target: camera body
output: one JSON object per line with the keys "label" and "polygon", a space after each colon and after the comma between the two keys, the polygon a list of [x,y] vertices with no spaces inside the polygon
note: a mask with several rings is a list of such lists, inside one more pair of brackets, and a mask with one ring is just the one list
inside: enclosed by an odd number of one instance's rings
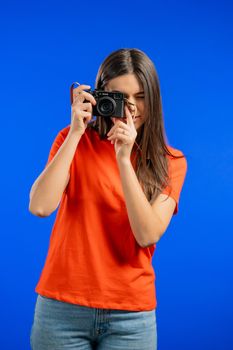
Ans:
{"label": "camera body", "polygon": [[119,92],[109,92],[101,90],[96,90],[96,89],[92,91],[87,91],[91,94],[92,94],[96,101],[96,105],[94,106],[93,107],[93,115],[95,116],[99,116],[108,118],[112,117],[121,118],[124,116],[124,99],[125,97],[123,93]]}

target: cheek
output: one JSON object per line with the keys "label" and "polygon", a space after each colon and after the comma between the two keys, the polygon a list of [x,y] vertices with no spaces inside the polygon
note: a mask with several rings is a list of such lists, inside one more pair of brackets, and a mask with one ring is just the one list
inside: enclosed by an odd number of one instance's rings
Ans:
{"label": "cheek", "polygon": [[137,108],[141,111],[139,112],[143,112],[145,108],[144,101],[140,101],[137,103]]}

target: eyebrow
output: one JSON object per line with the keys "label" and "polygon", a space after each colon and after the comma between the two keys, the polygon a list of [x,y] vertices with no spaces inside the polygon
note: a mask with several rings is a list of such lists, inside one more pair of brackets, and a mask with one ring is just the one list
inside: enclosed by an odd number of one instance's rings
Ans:
{"label": "eyebrow", "polygon": [[[135,95],[135,96],[140,94],[144,94],[144,91],[139,91],[141,92],[137,92]],[[113,90],[110,92],[120,92],[123,93],[121,91],[117,90]],[[124,94],[127,98],[129,95],[125,93]]]}

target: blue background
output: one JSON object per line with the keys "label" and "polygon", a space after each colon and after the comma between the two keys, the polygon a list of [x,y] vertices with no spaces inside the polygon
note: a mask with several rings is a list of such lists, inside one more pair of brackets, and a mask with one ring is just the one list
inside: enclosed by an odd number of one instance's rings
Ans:
{"label": "blue background", "polygon": [[167,231],[158,244],[153,263],[155,269],[158,304],[157,313],[159,350],[233,349],[232,325],[233,321],[232,303],[233,292],[232,269],[232,186],[233,179],[232,104],[233,53],[232,42],[232,3],[228,1],[143,1],[74,1],[8,2],[1,6],[0,16],[1,42],[0,114],[1,118],[1,253],[0,257],[1,271],[1,350],[28,350],[36,296],[34,289],[40,275],[47,252],[50,234],[56,213],[46,218],[34,217],[28,210],[30,188],[45,165],[52,142],[59,131],[70,123],[69,85],[74,81],[93,85],[99,65],[110,52],[121,47],[136,47],[145,51],[154,62],[160,78],[165,125],[169,143],[186,154],[188,162],[188,172],[181,195],[178,215],[174,216]]}

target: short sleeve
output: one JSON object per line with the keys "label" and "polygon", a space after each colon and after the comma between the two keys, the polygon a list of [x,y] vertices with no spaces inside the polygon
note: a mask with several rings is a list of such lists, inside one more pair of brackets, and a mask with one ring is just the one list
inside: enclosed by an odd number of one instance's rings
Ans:
{"label": "short sleeve", "polygon": [[67,129],[69,128],[64,128],[59,132],[55,138],[51,147],[45,168],[47,167],[50,162],[54,157],[63,143],[66,138],[67,135],[69,130]]}
{"label": "short sleeve", "polygon": [[[175,158],[169,157],[169,166],[168,164],[169,171],[169,175],[170,185],[165,188],[161,193],[166,194],[167,194],[171,197],[176,201],[176,206],[173,215],[177,214],[178,210],[178,205],[181,192],[183,186],[187,171],[187,161],[185,157],[180,158]],[[179,151],[179,154],[174,154],[177,155],[183,155],[183,153]]]}

